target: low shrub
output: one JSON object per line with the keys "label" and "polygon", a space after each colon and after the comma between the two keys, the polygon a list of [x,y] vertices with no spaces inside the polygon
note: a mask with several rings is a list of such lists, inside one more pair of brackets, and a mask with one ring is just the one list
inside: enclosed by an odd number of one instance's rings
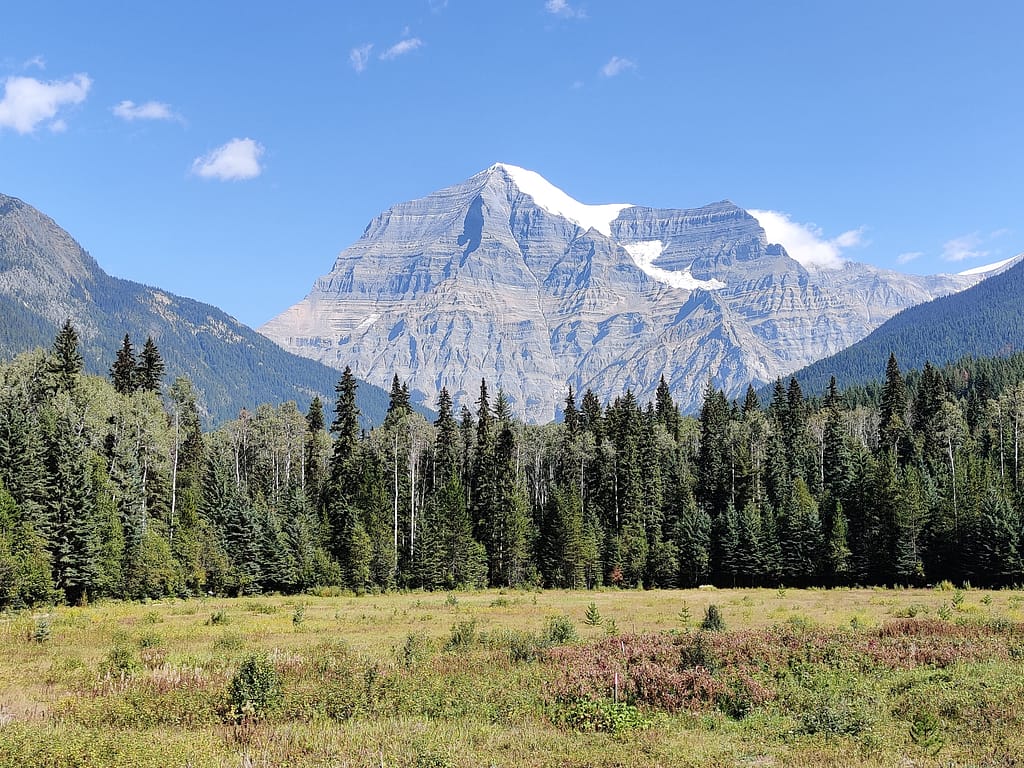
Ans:
{"label": "low shrub", "polygon": [[471,647],[477,640],[476,620],[471,618],[457,622],[452,626],[450,636],[445,648],[446,651],[465,650]]}
{"label": "low shrub", "polygon": [[547,617],[542,633],[542,638],[547,642],[553,645],[561,645],[573,642],[578,639],[578,634],[572,621],[568,616],[560,615]]}
{"label": "low shrub", "polygon": [[557,703],[552,709],[551,716],[552,722],[559,726],[581,732],[600,732],[618,734],[630,731],[645,730],[653,725],[653,720],[636,707],[627,703],[604,700],[592,700],[585,697]]}
{"label": "low shrub", "polygon": [[276,669],[273,664],[264,654],[251,654],[242,661],[228,686],[227,698],[234,717],[250,717],[259,718],[278,704],[282,696],[282,685]]}
{"label": "low shrub", "polygon": [[701,629],[708,631],[713,631],[720,632],[726,629],[724,618],[720,610],[716,604],[710,604],[705,611],[705,615],[701,623]]}

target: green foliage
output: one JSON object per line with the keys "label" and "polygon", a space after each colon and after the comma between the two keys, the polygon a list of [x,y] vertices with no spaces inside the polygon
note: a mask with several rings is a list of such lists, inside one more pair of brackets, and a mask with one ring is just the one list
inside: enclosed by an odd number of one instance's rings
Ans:
{"label": "green foliage", "polygon": [[30,634],[30,638],[33,642],[40,643],[44,643],[50,639],[52,632],[51,627],[52,620],[50,614],[44,614],[35,617],[33,626]]}
{"label": "green foliage", "polygon": [[546,619],[542,633],[543,639],[547,642],[555,645],[559,645],[574,642],[578,639],[578,634],[573,623],[569,617],[564,615],[550,616]]}
{"label": "green foliage", "polygon": [[211,614],[205,623],[209,626],[223,626],[230,623],[230,617],[227,611],[223,610],[217,610]]}
{"label": "green foliage", "polygon": [[556,725],[576,731],[621,734],[649,729],[653,724],[655,719],[644,715],[637,707],[624,702],[615,702],[607,700],[594,700],[587,698],[580,698],[555,705],[551,713],[551,719]]}
{"label": "green foliage", "polygon": [[705,631],[712,631],[719,632],[725,630],[725,622],[721,611],[716,604],[710,604],[706,609],[704,617],[701,623],[700,628]]}
{"label": "green foliage", "polygon": [[601,625],[603,620],[595,602],[591,602],[588,606],[584,619],[584,625],[595,627]]}
{"label": "green foliage", "polygon": [[276,669],[273,664],[265,655],[251,654],[243,660],[230,681],[227,692],[227,701],[236,717],[243,713],[254,718],[262,717],[281,702],[283,694],[282,684]]}
{"label": "green foliage", "polygon": [[909,730],[910,739],[923,751],[930,756],[935,756],[940,752],[945,742],[941,720],[934,713],[928,710],[923,710],[914,717]]}
{"label": "green foliage", "polygon": [[458,651],[465,650],[473,646],[477,639],[477,628],[475,619],[471,618],[455,622],[452,626],[449,638],[444,649],[450,651]]}

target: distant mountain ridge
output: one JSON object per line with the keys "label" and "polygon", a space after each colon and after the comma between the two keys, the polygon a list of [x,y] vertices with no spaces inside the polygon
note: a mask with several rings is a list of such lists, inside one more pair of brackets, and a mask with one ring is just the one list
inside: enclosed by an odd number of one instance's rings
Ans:
{"label": "distant mountain ridge", "polygon": [[[243,407],[250,409],[261,403],[294,400],[304,409],[315,394],[332,402],[339,371],[289,353],[215,307],[154,288],[108,275],[80,245],[51,219],[18,198],[0,195],[0,357],[9,358],[24,350],[50,346],[60,325],[69,317],[80,334],[87,372],[106,375],[125,332],[130,334],[138,350],[148,336],[152,336],[166,362],[166,383],[181,374],[192,379],[211,422],[235,418]],[[388,405],[388,392],[364,383],[359,390],[359,405],[369,423],[380,423]]]}
{"label": "distant mountain ridge", "polygon": [[792,374],[807,394],[820,394],[826,390],[831,376],[835,375],[840,388],[863,384],[881,378],[884,361],[894,352],[902,368],[921,368],[926,361],[938,366],[953,362],[967,355],[978,357],[1002,357],[1024,350],[1024,253],[992,266],[996,273],[974,286],[955,294],[939,298],[902,310],[862,340],[836,354],[818,361]]}
{"label": "distant mountain ridge", "polygon": [[556,417],[569,386],[610,398],[630,388],[642,399],[650,399],[662,375],[684,410],[697,409],[707,379],[734,395],[751,382],[767,382],[853,344],[903,308],[974,285],[983,275],[909,276],[852,262],[837,269],[807,268],[790,257],[783,246],[770,243],[755,216],[726,200],[686,211],[623,204],[587,205],[575,200],[532,171],[499,163],[454,186],[391,208],[375,217],[357,241],[340,253],[330,272],[317,280],[307,297],[259,329],[287,349],[339,368],[349,363],[357,375],[384,386],[394,372],[409,384],[413,397],[431,401],[445,385],[458,403],[473,409],[481,378],[504,390],[515,412],[534,422]]}

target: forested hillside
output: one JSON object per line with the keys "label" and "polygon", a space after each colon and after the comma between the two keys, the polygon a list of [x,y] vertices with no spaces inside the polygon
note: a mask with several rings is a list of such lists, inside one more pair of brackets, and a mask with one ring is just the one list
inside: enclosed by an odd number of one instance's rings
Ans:
{"label": "forested hillside", "polygon": [[59,599],[74,603],[103,596],[137,598],[196,593],[245,594],[339,586],[359,592],[400,588],[448,589],[479,585],[618,586],[917,584],[945,579],[997,586],[1024,582],[1020,441],[1024,418],[1021,361],[924,370],[905,377],[890,356],[876,406],[860,394],[849,403],[833,384],[822,402],[805,400],[798,381],[777,384],[770,401],[762,404],[752,390],[737,404],[709,386],[699,418],[682,418],[664,385],[653,403],[640,404],[630,392],[605,406],[594,392],[566,397],[564,425],[526,426],[510,417],[507,400],[481,383],[476,412],[453,413],[449,393],[441,391],[434,424],[409,409],[408,389],[394,380],[387,418],[369,433],[360,428],[356,380],[347,372],[340,378],[334,416],[325,416],[318,400],[303,414],[292,402],[262,406],[207,433],[202,432],[193,388],[185,378],[165,386],[146,353],[135,357],[123,348],[108,378],[85,375],[74,329],[66,326],[50,349],[23,354],[0,370],[0,606]]}
{"label": "forested hillside", "polygon": [[[210,305],[106,274],[89,254],[50,218],[18,199],[0,194],[0,360],[51,342],[64,320],[70,317],[79,332],[85,372],[104,374],[127,329],[141,341],[150,335],[160,347],[170,376],[188,376],[194,384],[198,406],[205,422],[215,424],[236,417],[242,408],[252,409],[261,402],[293,399],[306,406],[314,396],[327,397],[338,374],[329,367],[291,354],[222,311]],[[387,392],[368,385],[361,387],[360,401],[367,423],[379,424],[387,408]]]}
{"label": "forested hillside", "polygon": [[1010,354],[1024,350],[1024,260],[968,289],[903,310],[860,341],[836,354],[818,361],[792,374],[805,391],[816,394],[824,393],[832,376],[844,387],[866,383],[879,377],[879,361],[892,352],[905,366],[920,368],[928,361],[939,365],[959,359],[968,353],[984,357]]}

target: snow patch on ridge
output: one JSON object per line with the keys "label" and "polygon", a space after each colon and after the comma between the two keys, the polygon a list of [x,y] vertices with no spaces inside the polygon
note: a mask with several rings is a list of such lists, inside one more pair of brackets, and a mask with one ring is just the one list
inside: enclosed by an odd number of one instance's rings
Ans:
{"label": "snow patch on ridge", "polygon": [[986,265],[976,267],[957,273],[960,276],[970,276],[984,274],[1001,269],[1009,265],[1013,262],[1021,258],[1024,254],[1017,254],[1019,255],[1001,261]]}
{"label": "snow patch on ridge", "polygon": [[611,237],[611,224],[623,209],[633,207],[632,204],[587,205],[576,200],[550,183],[538,173],[512,165],[497,163],[491,169],[502,169],[522,193],[532,198],[537,205],[550,213],[569,220],[586,230],[593,228],[606,236]]}
{"label": "snow patch on ridge", "polygon": [[716,279],[708,280],[701,280],[694,278],[688,270],[684,272],[671,271],[660,267],[654,266],[653,262],[659,257],[664,250],[664,244],[659,240],[636,242],[622,245],[632,258],[637,267],[654,279],[665,284],[684,290],[693,290],[697,289],[714,290],[726,287],[724,282]]}

